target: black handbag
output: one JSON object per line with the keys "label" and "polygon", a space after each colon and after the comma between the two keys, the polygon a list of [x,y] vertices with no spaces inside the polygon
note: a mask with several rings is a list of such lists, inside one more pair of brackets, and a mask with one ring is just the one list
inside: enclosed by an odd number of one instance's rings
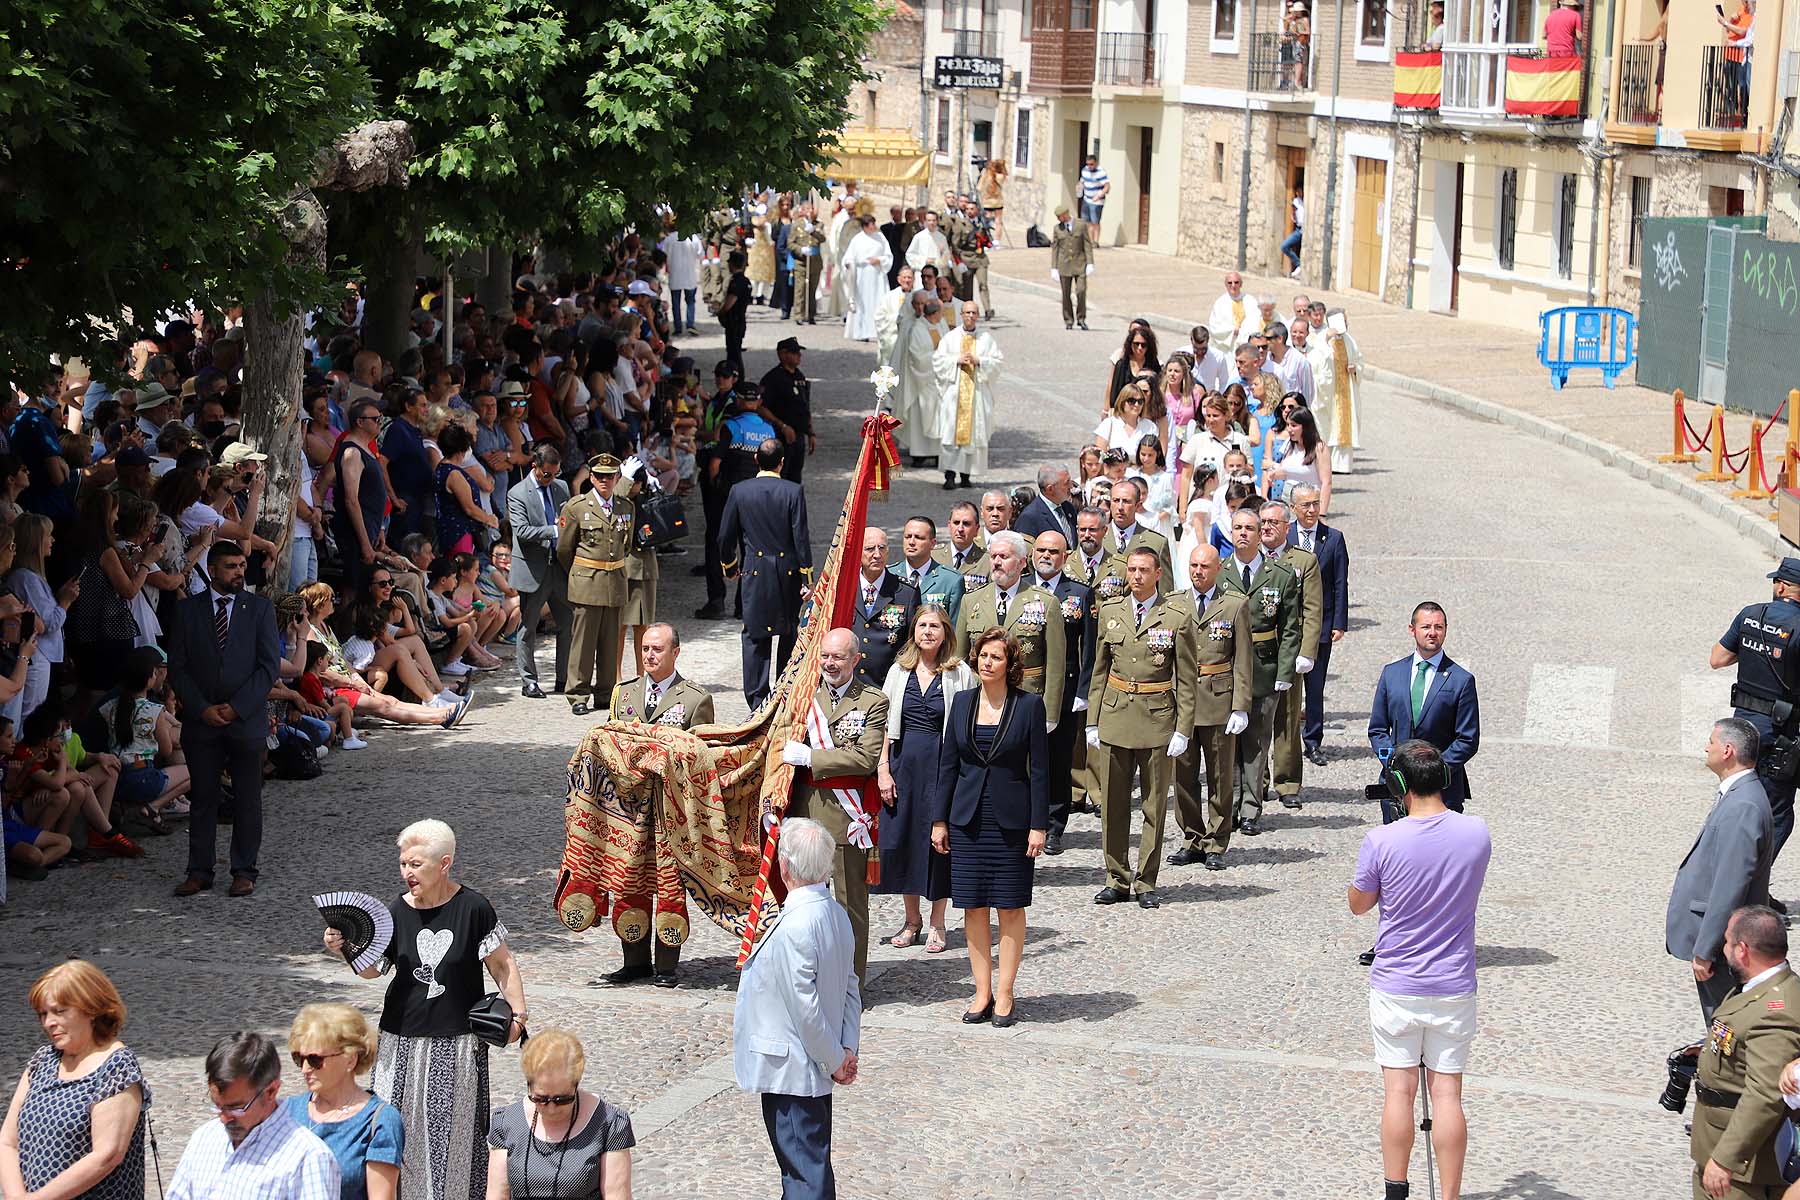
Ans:
{"label": "black handbag", "polygon": [[[471,1009],[468,1017],[470,1031],[484,1043],[497,1047],[505,1047],[508,1043],[514,1014],[508,1001],[497,991],[485,994]],[[524,1043],[529,1036],[521,1026],[520,1043]]]}
{"label": "black handbag", "polygon": [[687,532],[687,524],[683,507],[678,497],[672,492],[658,490],[645,496],[637,502],[634,540],[636,548],[641,550],[663,547],[684,538]]}

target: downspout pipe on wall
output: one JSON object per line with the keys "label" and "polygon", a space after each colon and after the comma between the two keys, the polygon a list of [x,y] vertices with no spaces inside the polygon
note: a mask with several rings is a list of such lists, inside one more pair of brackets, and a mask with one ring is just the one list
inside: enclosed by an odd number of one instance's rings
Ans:
{"label": "downspout pipe on wall", "polygon": [[1239,243],[1236,268],[1241,272],[1247,268],[1248,212],[1250,189],[1252,114],[1250,97],[1254,75],[1254,40],[1256,25],[1256,0],[1251,0],[1246,30],[1248,49],[1246,56],[1246,77],[1240,182]]}

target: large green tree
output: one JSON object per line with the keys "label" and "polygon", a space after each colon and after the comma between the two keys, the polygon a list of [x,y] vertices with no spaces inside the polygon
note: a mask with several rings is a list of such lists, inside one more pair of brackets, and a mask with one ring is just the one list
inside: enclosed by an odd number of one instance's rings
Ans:
{"label": "large green tree", "polygon": [[363,53],[381,111],[407,122],[416,146],[410,188],[337,201],[333,214],[334,247],[371,272],[366,334],[377,347],[399,343],[419,246],[444,255],[485,244],[507,250],[532,240],[580,241],[647,217],[660,201],[689,212],[714,206],[723,195],[755,181],[778,187],[804,180],[847,117],[844,98],[863,73],[858,57],[881,19],[874,0],[403,0],[369,7]]}
{"label": "large green tree", "polygon": [[0,7],[0,306],[0,376],[22,377],[39,368],[51,352],[82,353],[104,368],[97,325],[127,312],[147,322],[194,300],[220,302],[267,288],[298,303],[323,282],[316,268],[293,258],[280,215],[295,191],[316,176],[320,154],[354,125],[367,94],[353,19],[332,0],[16,0]]}

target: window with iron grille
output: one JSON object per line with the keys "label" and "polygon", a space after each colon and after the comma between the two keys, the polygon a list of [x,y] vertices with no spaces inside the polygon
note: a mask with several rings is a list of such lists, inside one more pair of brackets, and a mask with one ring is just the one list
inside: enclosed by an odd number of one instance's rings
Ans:
{"label": "window with iron grille", "polygon": [[1496,262],[1501,269],[1513,270],[1515,259],[1517,209],[1517,167],[1500,168],[1496,200],[1495,239]]}
{"label": "window with iron grille", "polygon": [[1236,24],[1237,0],[1214,0],[1213,29],[1212,37],[1216,40],[1228,41],[1236,38]]}
{"label": "window with iron grille", "polygon": [[1651,177],[1632,177],[1630,191],[1630,218],[1627,265],[1633,268],[1640,268],[1643,243],[1644,222],[1649,214],[1651,199]]}
{"label": "window with iron grille", "polygon": [[1020,107],[1015,110],[1015,132],[1014,163],[1016,167],[1023,171],[1029,170],[1031,163],[1031,131],[1032,109]]}
{"label": "window with iron grille", "polygon": [[1572,279],[1574,260],[1575,218],[1578,189],[1578,178],[1574,173],[1560,175],[1555,211],[1555,243],[1557,258],[1557,273],[1560,278]]}
{"label": "window with iron grille", "polygon": [[951,122],[951,103],[948,97],[937,98],[935,149],[939,152],[948,152],[950,148]]}

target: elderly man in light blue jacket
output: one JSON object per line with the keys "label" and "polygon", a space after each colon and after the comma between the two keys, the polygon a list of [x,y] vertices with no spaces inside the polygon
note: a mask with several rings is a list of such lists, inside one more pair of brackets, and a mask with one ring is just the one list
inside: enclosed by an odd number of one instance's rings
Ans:
{"label": "elderly man in light blue jacket", "polygon": [[861,1003],[854,963],[854,937],[848,915],[830,893],[830,877],[836,854],[836,838],[817,821],[795,817],[781,822],[778,865],[788,890],[786,901],[742,970],[734,1017],[734,1068],[739,1088],[761,1095],[764,1123],[781,1172],[783,1200],[834,1200],[837,1191],[830,1159],[831,1095],[834,1084],[849,1085],[857,1080]]}

